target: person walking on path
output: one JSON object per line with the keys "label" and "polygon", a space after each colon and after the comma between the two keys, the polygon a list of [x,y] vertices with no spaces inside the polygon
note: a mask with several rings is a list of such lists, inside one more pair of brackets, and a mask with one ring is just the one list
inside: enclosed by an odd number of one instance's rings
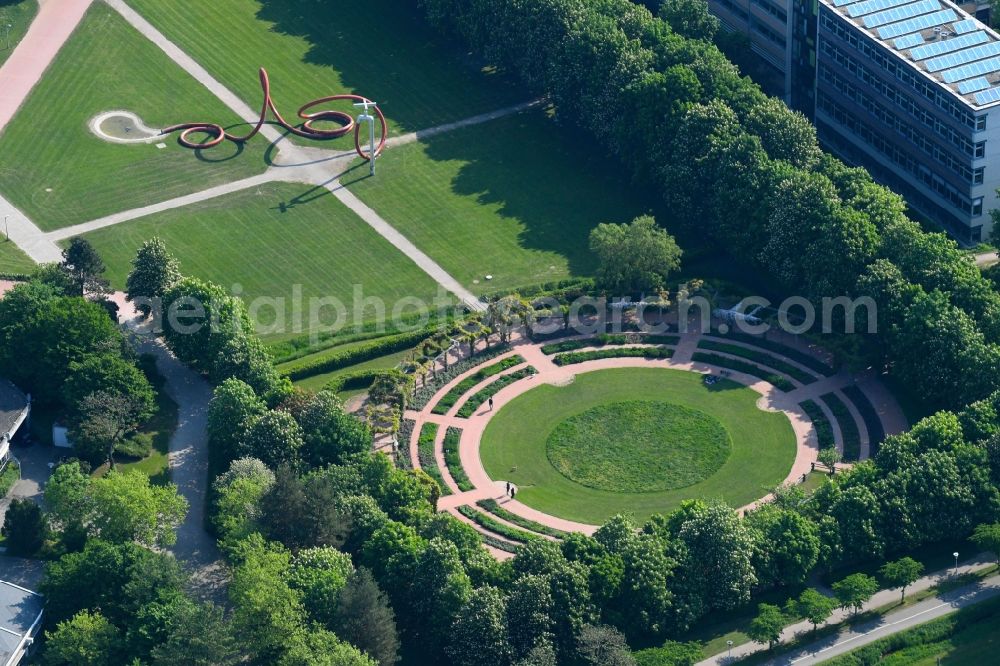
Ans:
{"label": "person walking on path", "polygon": [[494,402],[492,397],[491,396],[488,400],[489,411],[493,411]]}
{"label": "person walking on path", "polygon": [[512,486],[510,492],[510,496],[512,500],[515,499],[516,493],[516,487]]}
{"label": "person walking on path", "polygon": [[511,485],[509,481],[507,482],[506,483],[506,492],[505,494],[509,495],[511,490]]}

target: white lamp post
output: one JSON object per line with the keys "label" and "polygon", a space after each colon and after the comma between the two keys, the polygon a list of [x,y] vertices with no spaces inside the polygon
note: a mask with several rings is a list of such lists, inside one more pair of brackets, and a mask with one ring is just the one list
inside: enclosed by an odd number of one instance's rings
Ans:
{"label": "white lamp post", "polygon": [[355,107],[363,107],[364,111],[357,119],[359,123],[368,121],[370,129],[370,175],[375,176],[375,163],[376,159],[375,148],[375,116],[369,113],[369,109],[377,106],[377,103],[367,100],[363,102],[354,104]]}
{"label": "white lamp post", "polygon": [[728,650],[728,654],[727,657],[731,659],[731,652],[734,642],[731,640],[727,640],[726,642]]}
{"label": "white lamp post", "polygon": [[958,564],[959,553],[957,551],[952,553],[955,561],[955,574],[957,574]]}

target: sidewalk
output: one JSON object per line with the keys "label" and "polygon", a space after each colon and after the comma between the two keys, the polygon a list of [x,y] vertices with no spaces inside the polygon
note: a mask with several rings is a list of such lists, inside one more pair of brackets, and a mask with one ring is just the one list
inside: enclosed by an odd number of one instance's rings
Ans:
{"label": "sidewalk", "polygon": [[[1000,575],[995,575],[985,581],[937,596],[910,607],[892,612],[853,628],[846,627],[833,636],[829,636],[768,662],[775,664],[792,664],[807,656],[824,651],[824,658],[829,658],[909,627],[929,620],[961,607],[952,605],[964,599],[981,587],[1000,592]],[[768,646],[750,642],[732,647],[731,658],[724,652],[699,662],[697,666],[719,666],[732,664],[747,656],[766,650]],[[924,576],[907,588],[907,596],[926,590],[956,576],[956,571],[953,567]],[[862,613],[899,602],[900,594],[898,589],[880,591],[862,607]],[[960,565],[957,570],[958,575],[972,573],[992,566],[995,562],[991,556],[982,553]],[[813,628],[810,622],[803,621],[787,626],[780,636],[780,643],[786,643],[799,635],[809,635]],[[851,617],[853,612],[837,609],[820,628],[839,623]],[[900,621],[914,615],[920,608],[924,609],[919,621],[905,622]],[[850,645],[845,649],[835,652],[828,652],[838,645]],[[936,614],[929,614],[932,607],[936,609]]]}

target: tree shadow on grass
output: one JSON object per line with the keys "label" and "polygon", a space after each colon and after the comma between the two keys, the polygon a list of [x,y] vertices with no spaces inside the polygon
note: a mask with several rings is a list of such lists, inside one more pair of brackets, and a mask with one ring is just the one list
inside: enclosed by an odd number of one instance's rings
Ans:
{"label": "tree shadow on grass", "polygon": [[311,44],[304,61],[310,64],[328,66],[340,73],[342,82],[350,91],[374,99],[401,130],[414,131],[503,106],[528,96],[501,75],[488,72],[471,57],[451,46],[425,22],[415,3],[401,3],[390,0],[372,0],[359,4],[343,2],[306,3],[290,0],[263,0],[256,18],[273,24],[272,31],[303,38]]}

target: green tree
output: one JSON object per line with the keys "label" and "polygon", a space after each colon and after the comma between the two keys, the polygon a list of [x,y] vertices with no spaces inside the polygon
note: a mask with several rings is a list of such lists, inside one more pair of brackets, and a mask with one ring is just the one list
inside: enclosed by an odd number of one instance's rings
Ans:
{"label": "green tree", "polygon": [[36,554],[44,543],[46,532],[46,524],[41,509],[36,502],[26,498],[13,498],[5,515],[2,531],[8,553],[23,557],[30,557]]}
{"label": "green tree", "polygon": [[155,393],[148,379],[134,363],[126,360],[118,353],[90,354],[80,361],[73,361],[68,366],[68,375],[62,388],[63,402],[75,415],[87,396],[96,392],[106,392],[133,400],[138,411],[137,416],[142,421],[152,416],[155,408]]}
{"label": "green tree", "polygon": [[275,474],[260,461],[253,458],[244,458],[233,461],[227,472],[217,477],[213,484],[214,496],[214,510],[212,514],[212,520],[222,543],[228,545],[244,539],[257,529],[256,522],[260,514],[260,502],[275,482]]}
{"label": "green tree", "polygon": [[779,642],[781,633],[788,621],[778,606],[763,603],[758,606],[758,614],[751,622],[746,631],[747,635],[756,642],[767,644],[769,649]]}
{"label": "green tree", "polygon": [[221,380],[215,372],[216,364],[226,360],[223,353],[229,341],[253,331],[253,326],[245,306],[241,300],[232,296],[221,286],[193,278],[183,278],[167,290],[163,297],[165,320],[163,327],[163,336],[168,345],[181,360]]}
{"label": "green tree", "polygon": [[372,440],[371,431],[361,420],[346,412],[341,402],[333,392],[322,391],[311,398],[298,416],[303,435],[303,459],[309,465],[315,467],[342,463],[353,455],[371,450]]}
{"label": "green tree", "polygon": [[881,567],[880,574],[883,580],[889,588],[901,588],[901,604],[905,599],[905,591],[907,587],[918,580],[922,575],[924,571],[924,566],[919,562],[909,557],[905,557],[898,560],[887,563]]}
{"label": "green tree", "polygon": [[812,588],[806,588],[794,603],[797,614],[808,620],[813,626],[813,631],[817,631],[818,625],[826,621],[837,606],[837,599],[824,595]]}
{"label": "green tree", "polygon": [[56,522],[55,526],[64,528],[69,525],[82,522],[87,510],[89,488],[91,479],[82,469],[79,462],[71,462],[56,466],[44,489],[44,496],[50,520]]}
{"label": "green tree", "polygon": [[338,636],[365,652],[382,666],[391,666],[398,661],[399,642],[394,614],[387,597],[379,588],[370,571],[364,568],[358,568],[348,579],[346,584],[339,594],[331,628]]}
{"label": "green tree", "polygon": [[75,418],[68,430],[68,435],[80,457],[95,466],[107,462],[113,470],[115,466],[114,451],[128,436],[136,432],[149,413],[143,395],[134,396],[101,390],[87,395],[76,408]]}
{"label": "green tree", "polygon": [[861,610],[864,605],[879,589],[877,581],[873,577],[860,573],[849,575],[840,581],[833,584],[832,588],[841,608],[845,609],[852,608],[855,615]]}
{"label": "green tree", "polygon": [[178,261],[167,250],[165,243],[159,237],[155,236],[143,243],[132,262],[132,268],[126,280],[126,292],[128,300],[135,303],[137,311],[148,317],[152,311],[155,299],[161,299],[163,295],[181,279]]}
{"label": "green tree", "polygon": [[488,585],[474,591],[457,616],[451,630],[451,637],[447,652],[448,656],[456,666],[507,666],[510,662],[512,653],[506,621],[506,599],[500,590]]}
{"label": "green tree", "polygon": [[577,652],[580,663],[589,666],[636,666],[637,662],[632,655],[624,635],[612,627],[604,625],[595,625],[587,624],[582,627],[577,640]]}
{"label": "green tree", "polygon": [[122,473],[112,471],[103,477],[92,481],[88,489],[87,514],[85,522],[94,536],[116,543],[132,541],[150,547],[167,547],[176,541],[176,529],[183,520],[188,508],[187,501],[179,495],[175,485],[158,486],[151,484],[147,475],[137,471]]}
{"label": "green tree", "polygon": [[780,585],[789,585],[803,582],[817,563],[820,551],[820,540],[817,527],[813,522],[794,511],[781,509],[772,505],[766,505],[748,515],[748,522],[760,532],[758,555],[755,562],[755,570],[761,582],[770,581]]}
{"label": "green tree", "polygon": [[245,382],[237,379],[227,379],[216,388],[208,409],[208,431],[210,452],[221,468],[238,457],[240,443],[248,431],[251,424],[267,412],[267,406]]}
{"label": "green tree", "polygon": [[44,663],[51,666],[109,666],[120,663],[119,647],[121,639],[119,629],[112,624],[98,611],[92,613],[84,609],[70,619],[59,623],[54,630],[48,634],[44,651]]}
{"label": "green tree", "polygon": [[628,224],[600,224],[590,233],[590,249],[598,257],[597,275],[602,287],[615,294],[631,294],[641,292],[659,292],[667,287],[667,276],[680,267],[681,250],[671,235],[656,225],[656,221],[651,216],[640,216]]}
{"label": "green tree", "polygon": [[981,524],[976,527],[971,538],[973,542],[978,547],[993,554],[997,559],[999,565],[1000,563],[1000,523],[992,523],[990,524]]}
{"label": "green tree", "polygon": [[841,461],[842,457],[840,453],[836,448],[831,446],[820,450],[817,455],[817,461],[826,467],[832,472],[835,470],[835,466]]}
{"label": "green tree", "polygon": [[707,3],[700,0],[665,0],[660,6],[658,16],[669,24],[673,31],[687,38],[710,41],[719,30],[719,20],[709,12]]}
{"label": "green tree", "polygon": [[685,642],[667,641],[661,647],[641,650],[634,655],[639,666],[692,666],[704,659],[704,651],[698,641]]}
{"label": "green tree", "polygon": [[436,618],[433,624],[423,623],[426,644],[431,654],[439,654],[447,643],[449,631],[462,608],[472,594],[471,582],[462,565],[456,545],[438,538],[429,541],[426,547],[418,557],[413,572],[413,577],[409,584],[416,593],[411,600],[411,608],[416,618]]}
{"label": "green tree", "polygon": [[331,547],[325,546],[301,550],[294,556],[288,575],[288,581],[291,586],[301,592],[304,606],[310,617],[328,628],[332,628],[337,602],[341,591],[345,586],[354,569],[350,556]]}
{"label": "green tree", "polygon": [[302,430],[290,413],[279,411],[268,411],[253,421],[239,445],[239,457],[252,457],[260,459],[269,466],[275,468],[284,463],[294,465],[298,464],[300,451],[303,445]]}
{"label": "green tree", "polygon": [[339,637],[327,630],[317,626],[303,627],[288,637],[284,653],[274,662],[278,666],[376,666],[374,661],[355,647],[342,641]]}
{"label": "green tree", "polygon": [[172,612],[166,620],[166,639],[152,650],[152,665],[157,666],[236,666],[241,660],[238,643],[220,608],[208,603],[197,603],[186,600],[172,606]]}
{"label": "green tree", "polygon": [[75,294],[82,297],[89,293],[95,295],[102,295],[108,292],[109,283],[102,277],[106,270],[104,263],[97,251],[88,241],[81,237],[74,237],[67,248],[62,251],[62,266],[71,277],[75,290]]}

